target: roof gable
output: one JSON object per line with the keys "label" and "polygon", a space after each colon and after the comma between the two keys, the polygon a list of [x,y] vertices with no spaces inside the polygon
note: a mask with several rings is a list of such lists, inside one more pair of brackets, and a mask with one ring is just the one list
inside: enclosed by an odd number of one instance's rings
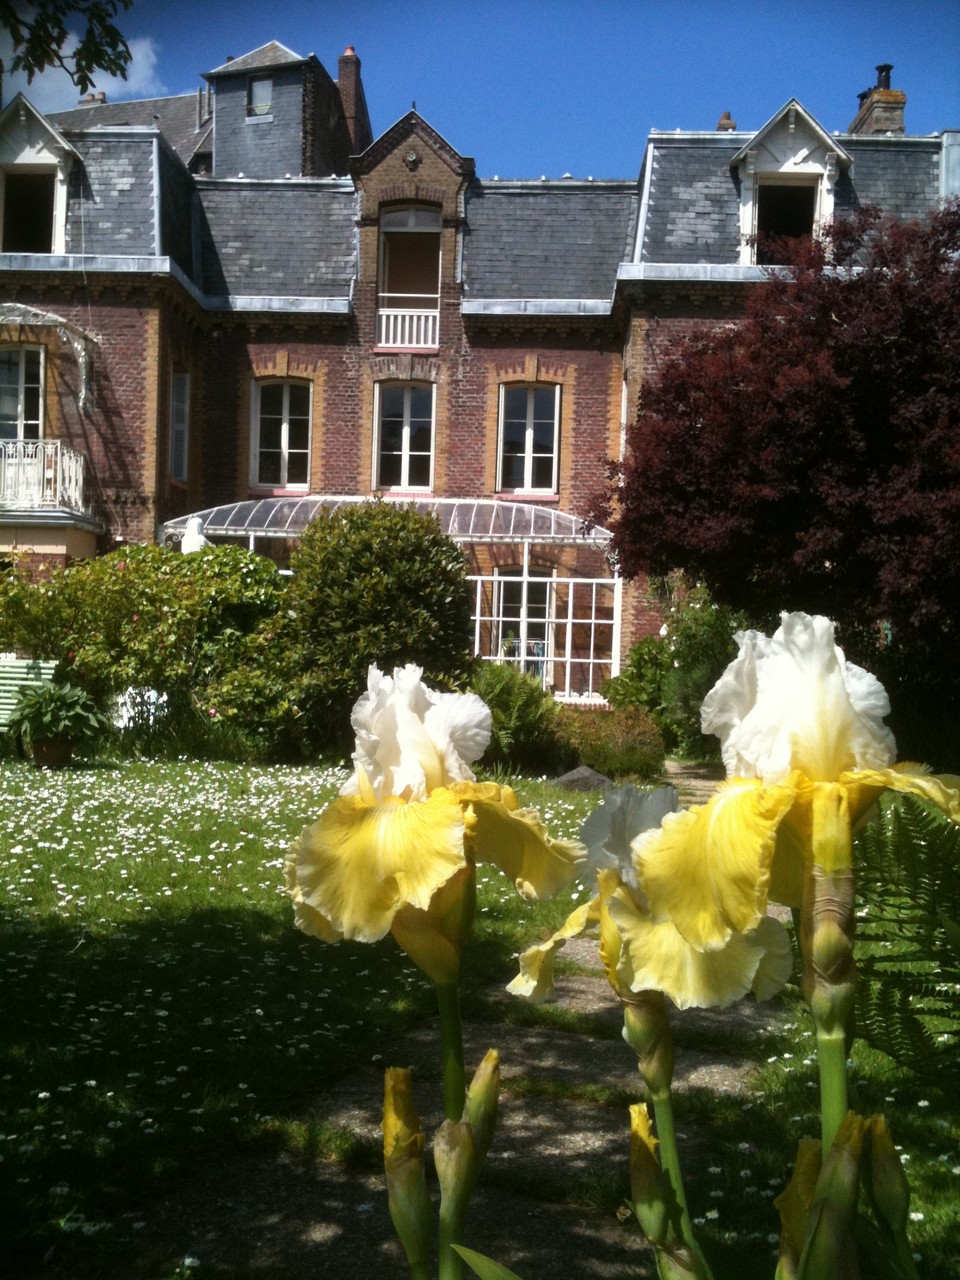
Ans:
{"label": "roof gable", "polygon": [[731,168],[752,160],[753,168],[767,170],[781,170],[788,166],[819,162],[821,166],[828,155],[835,155],[839,168],[848,168],[852,158],[839,143],[802,105],[797,99],[792,98],[744,144],[731,160]]}
{"label": "roof gable", "polygon": [[0,163],[6,164],[27,163],[39,163],[58,164],[66,157],[78,157],[76,150],[52,124],[44,118],[22,93],[18,93],[0,114]]}
{"label": "roof gable", "polygon": [[369,173],[387,157],[410,140],[415,139],[428,147],[456,174],[462,176],[473,176],[474,162],[471,157],[463,157],[415,111],[411,110],[370,145],[351,165],[352,172],[359,174]]}

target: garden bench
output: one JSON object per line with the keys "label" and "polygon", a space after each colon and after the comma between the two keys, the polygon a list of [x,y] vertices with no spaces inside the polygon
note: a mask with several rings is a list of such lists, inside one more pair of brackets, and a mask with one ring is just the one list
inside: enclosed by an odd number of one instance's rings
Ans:
{"label": "garden bench", "polygon": [[21,689],[28,687],[35,687],[50,682],[57,663],[50,660],[19,659],[14,657],[0,658],[0,731],[6,730]]}

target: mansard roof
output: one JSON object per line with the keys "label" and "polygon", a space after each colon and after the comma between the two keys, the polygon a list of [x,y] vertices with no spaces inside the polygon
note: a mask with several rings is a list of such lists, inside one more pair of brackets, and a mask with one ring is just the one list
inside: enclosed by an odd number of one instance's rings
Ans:
{"label": "mansard roof", "polygon": [[205,74],[206,79],[237,73],[247,73],[258,70],[267,70],[271,68],[298,64],[308,61],[313,55],[304,58],[278,42],[271,41],[244,55],[230,59],[219,67]]}
{"label": "mansard roof", "polygon": [[[477,181],[468,186],[465,203],[466,225],[463,250],[464,314],[539,310],[536,304],[518,308],[517,303],[598,303],[608,312],[619,262],[632,253],[640,197],[634,181],[586,181],[563,179],[550,181]],[[567,309],[581,312],[599,309],[575,305]],[[558,310],[556,304],[544,310]]]}
{"label": "mansard roof", "polygon": [[212,121],[207,113],[204,99],[195,92],[161,98],[85,103],[71,110],[51,113],[46,118],[60,129],[69,132],[106,127],[127,126],[156,127],[186,165],[196,153],[211,150]]}

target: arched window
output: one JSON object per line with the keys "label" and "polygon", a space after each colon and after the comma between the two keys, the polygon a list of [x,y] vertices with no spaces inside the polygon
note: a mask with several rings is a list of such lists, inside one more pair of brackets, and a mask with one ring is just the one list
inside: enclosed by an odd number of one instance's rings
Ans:
{"label": "arched window", "polygon": [[373,488],[381,489],[416,490],[431,491],[433,484],[435,389],[432,384],[384,383],[376,387],[376,421]]}
{"label": "arched window", "polygon": [[500,388],[500,410],[497,489],[503,491],[556,492],[558,479],[560,407],[560,386],[552,384],[505,385]]}
{"label": "arched window", "polygon": [[252,407],[250,484],[255,487],[310,489],[311,389],[307,382],[269,380],[253,383]]}

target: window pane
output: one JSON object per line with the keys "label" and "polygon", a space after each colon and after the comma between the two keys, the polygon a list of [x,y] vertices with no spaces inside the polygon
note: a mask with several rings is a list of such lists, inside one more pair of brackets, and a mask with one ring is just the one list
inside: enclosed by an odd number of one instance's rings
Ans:
{"label": "window pane", "polygon": [[553,460],[552,455],[546,456],[537,456],[533,458],[531,484],[533,488],[542,489],[553,489]]}
{"label": "window pane", "polygon": [[294,384],[289,386],[289,414],[291,418],[298,417],[306,420],[309,416],[309,407],[310,395],[308,386],[301,384]]}
{"label": "window pane", "polygon": [[381,452],[398,453],[402,451],[402,436],[403,426],[402,421],[391,419],[383,422],[381,429]]}
{"label": "window pane", "polygon": [[390,386],[381,388],[381,419],[394,418],[402,421],[404,409],[404,392],[402,388],[395,386]]}
{"label": "window pane", "polygon": [[279,384],[269,384],[260,387],[260,408],[261,416],[270,415],[278,417],[282,416],[283,410],[283,386]]}
{"label": "window pane", "polygon": [[410,449],[412,453],[424,453],[429,454],[431,450],[431,440],[432,432],[429,424],[411,424],[410,435]]}
{"label": "window pane", "polygon": [[411,456],[409,462],[409,486],[423,488],[429,487],[430,481],[430,456],[420,454]]}
{"label": "window pane", "polygon": [[308,480],[308,457],[305,452],[290,453],[288,458],[287,479],[287,484],[306,484]]}
{"label": "window pane", "polygon": [[260,450],[259,461],[258,481],[262,484],[273,485],[281,485],[281,453],[273,451]]}
{"label": "window pane", "polygon": [[402,474],[401,470],[402,460],[401,455],[397,453],[381,454],[379,484],[383,487],[395,487],[400,485]]}
{"label": "window pane", "polygon": [[260,438],[260,444],[261,454],[265,451],[280,451],[282,447],[282,423],[277,420],[270,420],[261,423]]}
{"label": "window pane", "polygon": [[25,382],[29,384],[32,383],[39,386],[40,380],[40,364],[41,354],[39,350],[26,350],[22,353],[24,365],[24,372]]}
{"label": "window pane", "polygon": [[538,454],[547,453],[552,454],[554,446],[554,424],[552,419],[548,422],[535,421],[533,427],[533,451]]}
{"label": "window pane", "polygon": [[429,422],[432,417],[432,390],[428,387],[413,387],[409,389],[410,411],[410,418],[422,420]]}
{"label": "window pane", "polygon": [[309,427],[307,422],[298,419],[290,421],[288,435],[288,446],[291,451],[307,451],[309,443]]}
{"label": "window pane", "polygon": [[552,387],[540,387],[533,389],[534,411],[534,419],[541,421],[548,420],[552,423],[555,419],[556,403],[556,390]]}
{"label": "window pane", "polygon": [[525,450],[526,432],[525,424],[505,421],[503,435],[503,450],[505,455],[523,454]]}
{"label": "window pane", "polygon": [[519,489],[524,487],[524,460],[522,456],[505,456],[502,463],[502,487],[506,489]]}
{"label": "window pane", "polygon": [[509,387],[504,389],[503,404],[503,416],[505,422],[510,421],[526,422],[528,395],[526,388]]}

